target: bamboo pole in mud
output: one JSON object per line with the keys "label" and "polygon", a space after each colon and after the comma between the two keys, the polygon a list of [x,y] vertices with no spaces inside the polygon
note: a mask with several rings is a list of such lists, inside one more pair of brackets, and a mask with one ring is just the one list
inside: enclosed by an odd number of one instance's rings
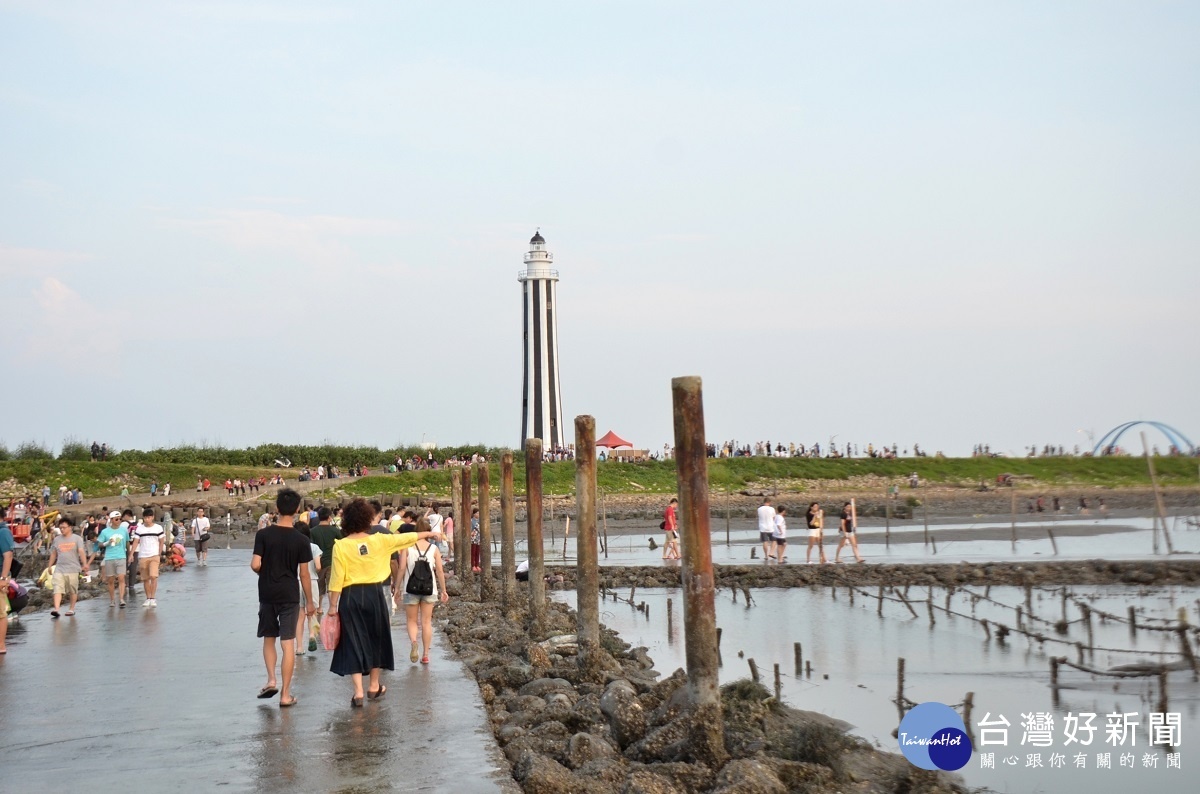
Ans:
{"label": "bamboo pole in mud", "polygon": [[506,614],[510,612],[515,604],[515,521],[514,498],[514,461],[512,452],[504,452],[501,461],[501,497],[500,501],[501,513],[501,588],[502,606]]}
{"label": "bamboo pole in mud", "polygon": [[930,537],[928,517],[928,510],[927,506],[928,498],[923,498],[921,501],[923,510],[924,530],[924,545],[927,546],[930,544]]}
{"label": "bamboo pole in mud", "polygon": [[577,625],[579,648],[578,664],[586,676],[595,675],[598,671],[598,655],[600,650],[598,553],[597,532],[595,421],[589,414],[575,417],[576,471],[575,481],[577,524]]}
{"label": "bamboo pole in mud", "polygon": [[891,502],[890,487],[885,492],[885,547],[890,547],[890,504]]}
{"label": "bamboo pole in mud", "polygon": [[728,487],[726,487],[725,510],[725,523],[726,545],[730,546],[731,503],[732,496]]}
{"label": "bamboo pole in mud", "polygon": [[542,496],[542,441],[538,439],[527,439],[525,447],[527,510],[527,541],[529,554],[530,618],[536,632],[540,632],[544,624],[545,609],[544,556],[542,524],[543,501]]}
{"label": "bamboo pole in mud", "polygon": [[773,671],[774,673],[774,695],[777,702],[781,701],[781,695],[782,689],[780,667],[779,663],[775,663]]}
{"label": "bamboo pole in mud", "polygon": [[456,533],[457,537],[456,546],[463,548],[463,565],[456,573],[464,584],[472,584],[474,579],[470,556],[470,524],[471,502],[472,476],[470,465],[462,467],[459,473],[461,478],[461,504],[458,510],[459,519],[456,523]]}
{"label": "bamboo pole in mud", "polygon": [[1017,541],[1016,516],[1016,496],[1015,485],[1009,485],[1012,489],[1010,493],[1011,499],[1010,515],[1011,525],[1011,543],[1013,552],[1015,553]]}
{"label": "bamboo pole in mud", "polygon": [[703,758],[722,761],[728,758],[723,735],[719,689],[719,657],[716,638],[715,591],[712,559],[707,456],[701,379],[697,377],[680,377],[672,380],[673,417],[678,488],[682,518],[682,577],[684,596],[685,645],[689,696],[696,711],[692,739],[693,751]]}
{"label": "bamboo pole in mud", "polygon": [[478,466],[477,475],[478,500],[480,512],[480,565],[481,569],[480,584],[480,601],[487,601],[494,598],[494,583],[492,577],[491,552],[492,554],[490,512],[490,474],[488,461],[484,461]]}
{"label": "bamboo pole in mud", "polygon": [[605,559],[608,560],[608,544],[607,525],[606,502],[606,496],[605,492],[601,491],[601,506],[603,533],[603,551]]}
{"label": "bamboo pole in mud", "polygon": [[[449,475],[451,490],[449,511],[456,514],[459,520],[463,519],[460,512],[461,498],[461,481],[456,472],[451,468]],[[464,550],[459,542],[458,521],[456,521],[454,530],[450,542],[453,546],[453,560],[456,574],[461,575],[462,568],[465,564],[464,559]]]}
{"label": "bamboo pole in mud", "polygon": [[798,642],[794,642],[794,663],[796,675],[800,675],[803,668],[803,663],[802,645]]}
{"label": "bamboo pole in mud", "polygon": [[902,721],[906,710],[904,706],[905,700],[904,690],[905,686],[905,658],[899,657],[897,663],[897,694],[896,701],[900,720]]}
{"label": "bamboo pole in mud", "polygon": [[[1168,529],[1164,506],[1161,493],[1158,486],[1154,465],[1146,444],[1145,432],[1141,431],[1145,457],[1148,465],[1150,478],[1155,497],[1157,516],[1162,525],[1163,536],[1169,553],[1174,553],[1173,544]],[[1155,538],[1156,544],[1155,553],[1157,553],[1157,534]]]}

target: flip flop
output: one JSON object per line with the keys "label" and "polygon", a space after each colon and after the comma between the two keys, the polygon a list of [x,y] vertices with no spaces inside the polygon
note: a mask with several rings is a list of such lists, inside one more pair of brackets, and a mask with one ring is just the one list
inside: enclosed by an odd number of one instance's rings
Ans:
{"label": "flip flop", "polygon": [[274,697],[279,691],[277,687],[272,685],[267,685],[262,688],[256,698],[263,699],[268,699]]}
{"label": "flip flop", "polygon": [[75,615],[75,611],[69,611],[65,613],[65,616],[70,617]]}
{"label": "flip flop", "polygon": [[381,685],[381,689],[376,692],[372,692],[368,691],[366,696],[370,699],[375,700],[382,698],[386,694],[387,690],[386,686]]}
{"label": "flip flop", "polygon": [[55,619],[57,619],[60,617],[60,613],[56,610],[52,611],[51,612],[51,617]]}
{"label": "flip flop", "polygon": [[293,696],[289,701],[285,701],[281,700],[279,704],[280,708],[286,708],[294,706],[298,703],[298,698]]}
{"label": "flip flop", "polygon": [[351,703],[351,707],[362,707],[364,699],[360,697],[356,697],[352,696]]}

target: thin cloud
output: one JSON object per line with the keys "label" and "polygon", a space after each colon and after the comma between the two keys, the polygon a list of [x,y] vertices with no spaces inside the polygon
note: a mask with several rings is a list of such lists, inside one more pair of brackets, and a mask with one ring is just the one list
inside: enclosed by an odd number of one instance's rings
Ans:
{"label": "thin cloud", "polygon": [[0,275],[22,275],[35,274],[65,266],[89,261],[94,258],[91,254],[50,249],[15,247],[0,245]]}

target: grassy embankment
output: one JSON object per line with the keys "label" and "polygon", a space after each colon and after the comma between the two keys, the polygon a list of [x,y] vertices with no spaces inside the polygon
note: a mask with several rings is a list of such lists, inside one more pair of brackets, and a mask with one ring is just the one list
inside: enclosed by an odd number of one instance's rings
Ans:
{"label": "grassy embankment", "polygon": [[[801,492],[817,486],[827,489],[882,486],[860,478],[885,478],[898,483],[915,470],[924,481],[939,485],[971,487],[983,480],[994,484],[996,476],[1004,472],[1033,478],[1018,481],[1018,490],[1052,487],[1142,487],[1150,485],[1145,462],[1140,458],[1061,458],[1023,459],[941,459],[931,458],[892,460],[856,459],[744,458],[709,460],[709,477],[714,490],[777,486],[782,491]],[[132,493],[148,493],[150,482],[171,483],[174,491],[182,496],[194,488],[197,475],[209,477],[216,489],[226,478],[255,476],[279,471],[262,467],[202,464],[116,461],[19,460],[0,462],[0,482],[10,481],[2,492],[39,491],[43,484],[49,484],[56,497],[59,483],[80,487],[86,497],[115,495],[127,484]],[[608,493],[670,493],[676,489],[674,462],[650,462],[638,464],[601,463],[598,467],[599,486]],[[449,471],[427,470],[354,479],[341,478],[332,487],[351,495],[398,493],[449,494]],[[1198,486],[1198,461],[1194,458],[1155,458],[1160,484],[1170,487]],[[574,464],[570,461],[544,465],[544,488],[547,494],[570,494],[574,488]],[[518,464],[515,478],[517,493],[524,493],[524,468]],[[499,489],[499,466],[493,463],[490,473],[494,491]],[[294,469],[285,471],[285,477],[294,480],[299,473]]]}

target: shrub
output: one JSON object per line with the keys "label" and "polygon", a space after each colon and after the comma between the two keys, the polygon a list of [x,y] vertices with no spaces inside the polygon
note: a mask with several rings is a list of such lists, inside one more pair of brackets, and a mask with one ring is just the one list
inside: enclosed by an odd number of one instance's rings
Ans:
{"label": "shrub", "polygon": [[29,441],[20,443],[15,453],[15,459],[20,460],[49,460],[53,459],[52,453],[41,444],[37,442]]}
{"label": "shrub", "polygon": [[69,437],[64,440],[58,457],[60,460],[83,461],[87,461],[91,459],[90,449],[90,445],[74,437]]}
{"label": "shrub", "polygon": [[12,455],[8,448],[6,444],[0,443],[0,461],[8,461],[12,459]]}

